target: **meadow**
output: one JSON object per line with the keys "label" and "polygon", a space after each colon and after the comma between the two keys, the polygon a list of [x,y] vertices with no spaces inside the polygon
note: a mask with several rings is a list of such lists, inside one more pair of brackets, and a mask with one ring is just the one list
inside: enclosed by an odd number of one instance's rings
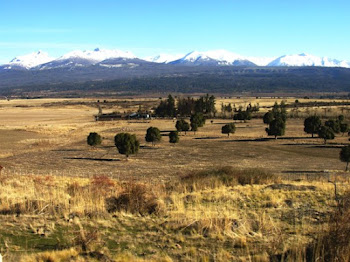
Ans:
{"label": "meadow", "polygon": [[[196,132],[181,133],[179,143],[170,145],[167,133],[175,128],[176,119],[163,119],[96,121],[94,117],[98,112],[97,99],[37,99],[0,101],[0,164],[3,168],[0,177],[0,252],[6,261],[240,261],[257,261],[306,260],[327,255],[323,248],[323,236],[332,232],[330,219],[336,217],[337,212],[348,213],[347,191],[349,187],[349,176],[344,163],[339,160],[340,149],[349,143],[347,134],[341,135],[325,144],[322,139],[303,133],[303,121],[307,115],[318,114],[327,119],[343,114],[348,122],[350,118],[348,106],[294,107],[296,98],[283,98],[289,106],[286,134],[276,140],[266,135],[265,126],[261,118],[279,98],[217,97],[216,106],[219,112],[222,104],[233,103],[236,107],[259,104],[260,110],[252,120],[236,122],[236,133],[229,136],[221,134],[221,126],[234,121],[231,117],[207,119],[206,124]],[[159,98],[110,99],[99,99],[103,112],[134,112],[141,108],[148,111],[159,103]],[[118,153],[114,144],[114,136],[121,132],[135,133],[141,144],[139,152],[127,158]],[[162,140],[154,146],[145,142],[146,129],[151,126],[158,127],[163,135]],[[86,139],[89,132],[97,132],[104,138],[101,145],[94,147],[87,146]],[[311,100],[298,98],[301,105]],[[345,262],[349,254],[341,251]],[[317,100],[321,102],[335,102],[332,100]]]}

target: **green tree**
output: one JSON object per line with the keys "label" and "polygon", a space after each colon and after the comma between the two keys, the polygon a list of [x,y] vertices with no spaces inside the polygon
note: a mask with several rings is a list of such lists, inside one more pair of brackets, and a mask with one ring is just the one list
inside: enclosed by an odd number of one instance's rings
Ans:
{"label": "green tree", "polygon": [[344,134],[345,133],[349,131],[349,127],[347,123],[340,123],[340,131],[342,134],[343,136]]}
{"label": "green tree", "polygon": [[230,132],[231,134],[235,133],[236,128],[234,123],[230,123],[228,124],[227,124],[223,126],[222,127],[222,132],[223,134],[227,134],[229,138]]}
{"label": "green tree", "polygon": [[348,171],[348,167],[350,160],[350,146],[348,145],[349,146],[345,146],[341,149],[340,154],[340,159],[342,162],[346,162],[346,166],[345,171]]}
{"label": "green tree", "polygon": [[190,120],[191,124],[191,128],[193,125],[192,126],[193,122],[197,127],[202,127],[205,123],[205,119],[203,114],[201,113],[195,113],[195,114],[191,116]]}
{"label": "green tree", "polygon": [[208,93],[205,97],[201,97],[197,100],[195,102],[194,109],[196,113],[213,114],[214,116],[216,112],[215,105],[215,98],[212,94],[210,97]]}
{"label": "green tree", "polygon": [[316,134],[320,128],[321,126],[321,121],[319,116],[314,115],[314,116],[307,117],[304,121],[304,131],[309,134],[313,134],[312,135],[313,138],[315,133]]}
{"label": "green tree", "polygon": [[233,120],[238,120],[242,121],[251,120],[251,112],[249,110],[243,111],[240,109],[239,110],[236,114],[234,114]]}
{"label": "green tree", "polygon": [[275,139],[277,139],[277,136],[283,136],[285,132],[285,125],[286,127],[285,121],[282,120],[284,119],[278,118],[276,119],[275,119],[269,124],[269,128],[266,128],[266,131],[269,136],[275,136]]}
{"label": "green tree", "polygon": [[333,129],[327,126],[321,126],[318,132],[318,135],[319,137],[324,139],[324,144],[326,144],[328,139],[329,140],[334,139],[335,137]]}
{"label": "green tree", "polygon": [[183,119],[181,119],[177,121],[175,126],[178,132],[180,132],[184,131],[186,135],[187,130],[188,132],[190,128],[190,127],[189,123]]}
{"label": "green tree", "polygon": [[263,119],[263,123],[269,125],[274,119],[274,114],[270,111],[268,111],[268,112],[264,114]]}
{"label": "green tree", "polygon": [[287,118],[287,114],[285,102],[283,100],[280,104],[279,106],[277,102],[276,101],[271,112],[273,113],[275,119],[280,118],[285,122],[286,122]]}
{"label": "green tree", "polygon": [[340,134],[340,121],[338,119],[336,120],[331,119],[325,122],[325,126],[330,127],[333,131],[333,132],[338,134],[339,132]]}
{"label": "green tree", "polygon": [[188,97],[187,99],[185,98],[178,98],[177,105],[177,111],[180,116],[189,116],[194,112],[195,104],[195,100],[192,98]]}
{"label": "green tree", "polygon": [[165,101],[161,101],[157,108],[155,109],[155,113],[157,116],[166,117],[173,117],[176,115],[175,100],[169,93],[167,100]]}
{"label": "green tree", "polygon": [[179,138],[178,133],[177,131],[171,131],[169,134],[169,142],[172,143],[177,143],[179,142]]}
{"label": "green tree", "polygon": [[190,123],[191,129],[191,131],[195,132],[194,133],[194,135],[197,130],[198,132],[198,124],[196,122],[192,122]]}
{"label": "green tree", "polygon": [[102,137],[97,133],[96,132],[92,132],[88,135],[87,140],[87,144],[91,146],[95,146],[100,145],[102,141]]}
{"label": "green tree", "polygon": [[117,148],[119,153],[122,154],[126,155],[127,159],[128,158],[130,154],[134,154],[138,152],[140,144],[139,143],[139,142],[134,134],[124,133],[120,133],[116,135],[114,139],[115,143],[115,145]]}
{"label": "green tree", "polygon": [[148,142],[152,142],[153,147],[154,145],[154,143],[159,141],[161,140],[161,136],[160,131],[157,127],[149,127],[146,132],[145,140]]}

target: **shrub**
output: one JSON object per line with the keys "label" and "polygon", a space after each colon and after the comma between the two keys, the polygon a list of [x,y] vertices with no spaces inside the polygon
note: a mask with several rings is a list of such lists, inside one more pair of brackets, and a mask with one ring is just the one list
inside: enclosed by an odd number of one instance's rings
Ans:
{"label": "shrub", "polygon": [[113,191],[115,187],[115,182],[107,176],[103,175],[94,175],[90,182],[91,184],[91,188],[94,195],[100,195],[104,196],[108,194],[109,193],[113,192]]}
{"label": "shrub", "polygon": [[222,132],[223,134],[227,134],[229,136],[231,132],[232,134],[235,133],[236,128],[234,123],[230,123],[228,124],[227,124],[223,126],[222,127]]}
{"label": "shrub", "polygon": [[223,168],[200,171],[188,174],[182,177],[179,186],[184,185],[186,189],[191,190],[209,188],[214,188],[222,186],[234,186],[238,184],[243,185],[261,184],[274,183],[278,181],[278,177],[272,173],[270,173],[264,170],[251,168],[252,169],[237,169],[230,167],[221,167]]}
{"label": "shrub", "polygon": [[311,261],[350,261],[350,243],[349,239],[350,231],[350,190],[343,195],[343,196],[337,210],[331,215],[329,228],[315,240],[313,244],[309,246],[309,253],[311,253],[313,260]]}
{"label": "shrub", "polygon": [[169,142],[172,143],[177,143],[179,142],[179,138],[178,133],[177,131],[171,131],[169,134]]}
{"label": "shrub", "polygon": [[95,132],[91,132],[87,138],[87,143],[88,145],[93,146],[100,145],[102,141],[102,137],[97,133]]}
{"label": "shrub", "polygon": [[251,117],[251,112],[249,110],[245,111],[240,110],[235,114],[234,115],[233,120],[238,120],[242,121],[251,120],[252,116]]}
{"label": "shrub", "polygon": [[145,215],[159,212],[161,208],[160,203],[157,198],[152,192],[150,188],[143,184],[139,183],[127,183],[123,188],[122,192],[117,198],[116,196],[110,197],[105,200],[106,204],[106,208],[109,213],[113,213],[117,211],[123,211],[135,214]]}

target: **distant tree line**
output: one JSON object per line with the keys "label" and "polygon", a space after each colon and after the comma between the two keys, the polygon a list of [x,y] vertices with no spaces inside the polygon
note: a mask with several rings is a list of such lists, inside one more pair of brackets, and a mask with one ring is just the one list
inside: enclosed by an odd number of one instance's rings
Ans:
{"label": "distant tree line", "polygon": [[167,100],[162,100],[158,106],[155,110],[156,116],[163,117],[174,117],[179,116],[181,117],[190,116],[196,113],[201,113],[205,115],[215,116],[216,111],[215,106],[215,96],[207,94],[206,96],[201,96],[200,98],[196,99],[188,97],[186,98],[177,98],[177,104],[174,98],[169,94]]}

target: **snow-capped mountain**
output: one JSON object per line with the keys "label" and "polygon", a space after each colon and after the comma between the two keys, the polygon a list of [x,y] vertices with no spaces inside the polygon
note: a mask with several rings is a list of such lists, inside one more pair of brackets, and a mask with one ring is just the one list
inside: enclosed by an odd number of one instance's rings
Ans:
{"label": "snow-capped mountain", "polygon": [[303,53],[302,54],[292,55],[285,55],[278,58],[269,63],[268,66],[311,66],[332,67],[345,67],[349,68],[350,67],[350,63],[346,61],[340,61],[335,59],[331,59],[326,57],[319,57]]}
{"label": "snow-capped mountain", "polygon": [[5,69],[18,68],[23,68],[27,69],[32,68],[41,64],[43,64],[51,61],[55,59],[51,57],[46,52],[38,51],[39,52],[35,52],[25,55],[16,57],[9,62],[6,66],[7,68]]}
{"label": "snow-capped mountain", "polygon": [[136,58],[136,56],[130,52],[126,51],[126,52],[119,50],[115,50],[101,49],[97,48],[91,51],[82,51],[78,50],[70,52],[64,55],[57,59],[58,60],[62,60],[74,58],[77,58],[90,60],[96,62],[100,62],[104,60],[114,58],[118,58],[122,57],[123,58],[127,58],[131,59]]}
{"label": "snow-capped mountain", "polygon": [[185,56],[182,54],[175,55],[169,54],[159,54],[159,55],[152,57],[153,56],[145,57],[143,60],[150,62],[159,63],[167,63],[180,59]]}
{"label": "snow-capped mountain", "polygon": [[247,60],[252,62],[258,66],[266,66],[271,62],[277,58],[278,57],[251,57],[250,56],[246,57]]}
{"label": "snow-capped mountain", "polygon": [[204,65],[236,65],[255,66],[255,64],[242,56],[236,54],[225,50],[211,50],[213,51],[202,52],[194,51],[189,53],[185,56],[177,60],[170,62],[171,64]]}
{"label": "snow-capped mountain", "polygon": [[325,57],[319,57],[307,54],[287,55],[279,57],[258,57],[242,56],[238,54],[224,50],[214,50],[203,52],[193,51],[185,55],[178,55],[162,54],[153,57],[139,58],[130,52],[126,51],[102,49],[96,48],[97,49],[84,51],[78,50],[67,53],[58,58],[54,59],[46,53],[41,51],[22,56],[18,56],[5,65],[0,66],[0,70],[11,70],[15,69],[26,70],[40,70],[62,68],[69,69],[82,68],[94,65],[107,68],[114,68],[123,67],[134,68],[142,64],[151,63],[177,65],[200,66],[244,66],[248,67],[257,66],[310,66],[333,67],[343,67],[350,68],[350,61],[332,59]]}
{"label": "snow-capped mountain", "polygon": [[126,52],[119,50],[115,50],[101,49],[97,48],[91,51],[82,51],[78,50],[70,52],[48,63],[43,64],[39,66],[39,70],[48,69],[59,68],[70,67],[68,68],[77,67],[82,67],[91,65],[96,64],[105,60],[118,58],[133,59],[137,57],[130,52]]}

